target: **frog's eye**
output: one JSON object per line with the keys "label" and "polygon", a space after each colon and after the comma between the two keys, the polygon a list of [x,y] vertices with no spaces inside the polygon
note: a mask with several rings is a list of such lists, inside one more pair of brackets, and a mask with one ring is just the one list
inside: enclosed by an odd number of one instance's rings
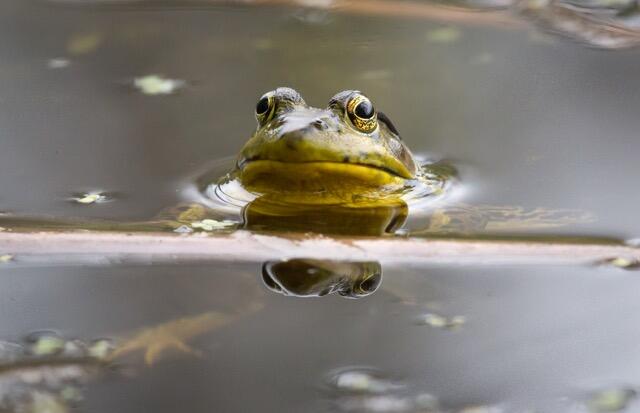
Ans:
{"label": "frog's eye", "polygon": [[273,93],[267,93],[261,97],[256,106],[256,110],[255,114],[259,125],[263,125],[271,119],[274,113],[275,105],[275,98]]}
{"label": "frog's eye", "polygon": [[368,295],[372,293],[377,290],[377,289],[381,283],[381,278],[376,274],[373,275],[363,280],[356,286],[355,290],[358,294],[363,295]]}
{"label": "frog's eye", "polygon": [[354,127],[360,131],[366,133],[371,133],[377,129],[377,115],[372,103],[366,96],[358,94],[350,99],[347,104],[347,114]]}

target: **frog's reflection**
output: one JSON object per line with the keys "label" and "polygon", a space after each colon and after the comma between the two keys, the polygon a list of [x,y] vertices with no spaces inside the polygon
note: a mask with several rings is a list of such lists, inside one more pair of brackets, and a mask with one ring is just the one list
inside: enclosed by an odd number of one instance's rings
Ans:
{"label": "frog's reflection", "polygon": [[271,290],[280,294],[299,297],[319,297],[335,293],[348,298],[359,298],[369,296],[378,289],[382,281],[382,268],[380,262],[352,262],[306,259],[292,259],[283,261],[271,261],[263,263],[262,274],[265,285]]}
{"label": "frog's reflection", "polygon": [[285,231],[302,232],[312,231],[326,234],[347,235],[367,235],[376,236],[388,233],[393,233],[403,225],[407,217],[408,211],[407,205],[402,200],[396,200],[368,204],[364,202],[346,205],[315,205],[311,204],[303,205],[294,205],[276,201],[268,197],[260,197],[247,205],[243,211],[244,227],[251,230]]}

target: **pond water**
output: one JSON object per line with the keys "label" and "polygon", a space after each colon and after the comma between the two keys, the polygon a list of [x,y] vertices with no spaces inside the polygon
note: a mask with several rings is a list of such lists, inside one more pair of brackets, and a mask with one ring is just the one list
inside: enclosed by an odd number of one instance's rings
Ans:
{"label": "pond water", "polygon": [[[392,15],[343,14],[295,7],[172,2],[3,0],[0,4],[0,143],[0,210],[18,214],[134,221],[148,219],[165,208],[182,202],[185,182],[213,161],[235,156],[255,129],[254,108],[260,95],[279,86],[295,87],[312,106],[322,107],[341,89],[361,89],[394,121],[407,145],[418,155],[448,160],[458,168],[465,204],[588,211],[594,219],[556,228],[534,229],[524,233],[633,239],[640,235],[638,176],[640,84],[638,50],[600,50],[521,25],[451,23]],[[77,408],[81,411],[301,412],[350,411],[392,412],[451,411],[497,412],[638,411],[632,400],[640,383],[637,273],[612,268],[567,266],[384,265],[382,283],[374,293],[354,301],[334,294],[306,299],[273,293],[262,281],[262,263],[235,263],[136,265],[114,262],[108,266],[21,265],[0,260],[0,340],[19,342],[33,330],[53,329],[66,338],[125,337],[140,329],[212,312],[224,322],[204,327],[187,342],[194,352],[164,351],[151,366],[144,365],[144,348],[126,355],[121,373],[90,381]],[[174,80],[175,93],[151,95],[140,92],[153,74]],[[72,195],[97,190],[113,193],[113,201],[88,205],[67,202]],[[22,411],[1,395],[0,409]],[[0,376],[0,394],[6,389]]]}

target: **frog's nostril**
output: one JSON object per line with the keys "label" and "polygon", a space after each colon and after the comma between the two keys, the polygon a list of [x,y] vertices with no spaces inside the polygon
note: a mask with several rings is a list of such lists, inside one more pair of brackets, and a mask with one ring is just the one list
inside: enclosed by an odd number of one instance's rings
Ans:
{"label": "frog's nostril", "polygon": [[316,119],[316,120],[312,122],[312,124],[316,129],[321,130],[326,130],[328,126],[326,122],[324,120],[320,119]]}

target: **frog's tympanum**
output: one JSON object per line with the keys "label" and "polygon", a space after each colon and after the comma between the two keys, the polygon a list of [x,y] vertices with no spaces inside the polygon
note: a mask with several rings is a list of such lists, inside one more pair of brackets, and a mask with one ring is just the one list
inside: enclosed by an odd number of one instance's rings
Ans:
{"label": "frog's tympanum", "polygon": [[348,262],[306,259],[291,259],[291,260],[267,262],[263,264],[262,273],[264,283],[272,291],[285,295],[301,297],[319,297],[334,293],[349,298],[359,298],[367,296],[376,291],[382,282],[382,268],[379,262]]}

